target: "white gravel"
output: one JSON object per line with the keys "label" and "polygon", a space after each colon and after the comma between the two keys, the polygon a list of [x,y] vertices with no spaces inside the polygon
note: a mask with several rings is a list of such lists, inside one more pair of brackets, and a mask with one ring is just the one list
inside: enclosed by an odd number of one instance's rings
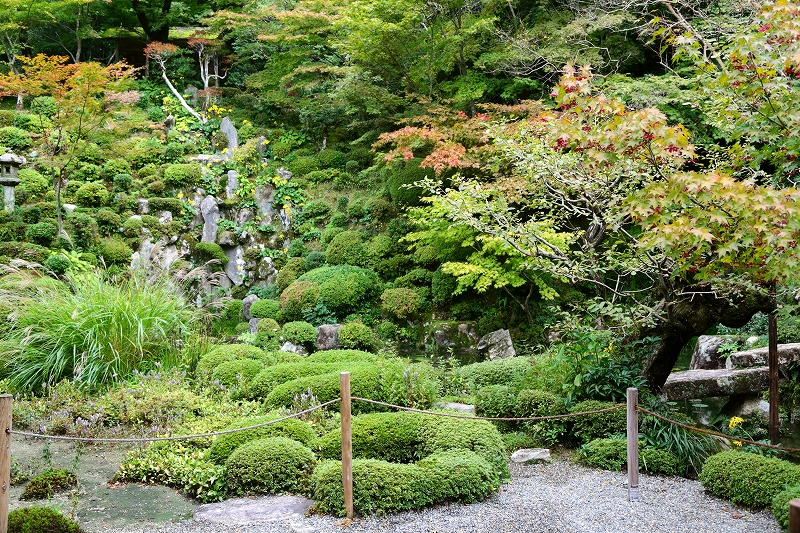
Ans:
{"label": "white gravel", "polygon": [[780,533],[780,528],[769,511],[749,511],[707,494],[699,482],[676,477],[660,477],[641,475],[640,480],[640,501],[634,504],[627,499],[626,474],[585,468],[567,461],[557,461],[546,465],[511,465],[512,481],[485,502],[469,505],[444,505],[417,512],[407,512],[385,517],[358,518],[349,524],[338,518],[322,516],[276,522],[256,522],[244,525],[232,525],[216,522],[192,520],[141,529],[122,530],[105,527],[101,531],[108,533],[334,533],[350,532],[357,533],[604,533]]}

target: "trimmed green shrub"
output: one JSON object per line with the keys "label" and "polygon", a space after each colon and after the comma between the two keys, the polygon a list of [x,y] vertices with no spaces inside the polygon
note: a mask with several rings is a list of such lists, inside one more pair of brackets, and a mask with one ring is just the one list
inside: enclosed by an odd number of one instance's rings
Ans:
{"label": "trimmed green shrub", "polygon": [[122,225],[122,231],[125,236],[129,238],[138,238],[141,234],[144,227],[144,223],[140,217],[131,217],[126,220]]}
{"label": "trimmed green shrub", "polygon": [[470,390],[474,391],[488,385],[496,385],[500,384],[519,387],[535,373],[534,365],[530,359],[522,357],[514,357],[512,358],[500,359],[476,363],[464,366],[456,370],[458,377],[468,384]]}
{"label": "trimmed green shrub", "polygon": [[207,374],[211,374],[216,367],[223,362],[241,359],[252,359],[265,361],[268,364],[272,362],[265,352],[259,348],[246,344],[229,344],[216,347],[200,358],[196,368],[197,375]]}
{"label": "trimmed green shrub", "polygon": [[80,206],[85,207],[99,207],[104,205],[108,202],[109,194],[108,190],[103,182],[90,182],[82,184],[75,193],[75,203]]}
{"label": "trimmed green shrub", "polygon": [[51,469],[33,477],[26,486],[23,492],[19,497],[21,500],[48,499],[52,497],[55,493],[64,491],[73,487],[77,484],[77,478],[74,473],[65,469]]}
{"label": "trimmed green shrub", "polygon": [[[380,459],[396,463],[409,463],[417,460],[422,443],[422,429],[428,421],[426,417],[415,413],[403,412],[389,412],[387,413],[373,413],[356,416],[352,420],[352,444],[354,457],[366,459]],[[314,448],[322,458],[331,459],[341,458],[341,428],[328,433],[316,441]]]}
{"label": "trimmed green shrub", "polygon": [[706,460],[699,475],[699,479],[703,487],[714,494],[727,499],[734,503],[756,508],[768,507],[779,492],[787,485],[800,483],[800,467],[787,461],[739,451],[730,450],[713,455]]}
{"label": "trimmed green shrub", "polygon": [[440,306],[445,304],[451,300],[457,287],[458,283],[457,278],[439,269],[433,273],[431,284],[431,288],[432,300],[434,304]]}
{"label": "trimmed green shrub", "polygon": [[[415,465],[391,463],[374,459],[354,459],[352,464],[353,472],[353,503],[355,512],[364,516],[374,514],[381,515],[406,510],[422,508],[434,502],[435,491],[427,478],[429,471]],[[343,498],[341,471],[341,463],[337,461],[327,461],[317,467],[311,478],[312,496],[316,501],[316,509],[343,517],[345,513]]]}
{"label": "trimmed green shrub", "polygon": [[[294,398],[309,393],[309,388],[319,401],[323,403],[339,397],[340,391],[340,372],[331,372],[326,374],[307,376],[276,386],[264,399],[264,404],[272,408],[291,407]],[[353,362],[348,369],[351,373],[351,395],[364,398],[380,400],[381,383],[380,378],[380,370],[377,366],[366,363],[357,364]],[[377,410],[372,404],[356,403],[353,406],[353,412],[367,412]]]}
{"label": "trimmed green shrub", "polygon": [[[578,454],[579,462],[592,467],[616,471],[621,470],[627,465],[627,441],[623,439],[603,439],[594,439],[580,448]],[[647,448],[640,441],[639,456],[639,466],[645,472],[653,474],[670,475],[677,475],[681,470],[680,461],[676,456],[664,450]]]}
{"label": "trimmed green shrub", "polygon": [[10,149],[15,152],[19,152],[27,149],[32,146],[32,141],[30,136],[26,130],[12,126],[7,126],[3,127],[0,127],[0,146]]}
{"label": "trimmed green shrub", "polygon": [[306,272],[305,263],[305,259],[302,257],[290,257],[284,266],[278,272],[277,284],[278,290],[282,292],[300,276]]}
{"label": "trimmed green shrub", "polygon": [[273,494],[289,492],[307,492],[308,480],[316,460],[312,451],[298,442],[284,437],[269,437],[264,439],[256,440],[242,445],[233,452],[226,462],[226,483],[233,494],[258,494],[262,493]]}
{"label": "trimmed green shrub", "polygon": [[509,474],[507,468],[507,456],[505,446],[500,433],[494,425],[487,421],[453,418],[437,417],[423,428],[421,436],[423,441],[422,456],[442,451],[461,449],[471,450],[479,455],[489,462],[502,480],[509,479]]}
{"label": "trimmed green shrub", "polygon": [[98,211],[95,216],[95,219],[98,225],[99,230],[106,235],[110,235],[117,232],[123,225],[122,219],[120,215],[110,209],[104,208]]}
{"label": "trimmed green shrub", "polygon": [[196,163],[189,163],[185,164],[179,163],[169,165],[164,169],[163,180],[166,185],[173,188],[193,187],[199,184],[202,176],[202,169],[200,165]]}
{"label": "trimmed green shrub", "polygon": [[275,319],[277,318],[280,308],[280,304],[278,301],[270,299],[261,299],[252,303],[250,309],[250,315],[255,318],[266,319],[266,318]]}
{"label": "trimmed green shrub", "polygon": [[374,341],[371,329],[367,326],[360,322],[349,322],[341,327],[338,333],[338,338],[341,346],[347,349],[370,349]]}
{"label": "trimmed green shrub", "polygon": [[[103,172],[107,179],[110,178],[114,178],[118,175],[125,175],[130,176],[132,169],[128,161],[123,158],[112,158],[103,163]],[[114,184],[116,188],[116,183],[114,183]]]}
{"label": "trimmed green shrub", "polygon": [[314,171],[320,170],[320,164],[318,159],[313,156],[299,156],[287,164],[287,169],[295,176],[303,176]]}
{"label": "trimmed green shrub", "polygon": [[500,486],[500,480],[497,473],[488,462],[476,453],[466,450],[452,450],[435,453],[419,461],[416,465],[427,471],[427,477],[434,490],[433,498],[435,502],[452,501],[464,503],[472,503],[481,501],[496,491]]}
{"label": "trimmed green shrub", "polygon": [[65,516],[60,512],[52,507],[26,507],[13,510],[8,513],[8,533],[84,533],[84,530],[74,521]]}
{"label": "trimmed green shrub", "polygon": [[320,151],[317,155],[319,161],[323,168],[329,168],[344,169],[348,159],[348,156],[342,152],[331,148],[327,148]]}
{"label": "trimmed green shrub", "polygon": [[126,173],[118,173],[113,175],[112,182],[113,188],[115,192],[123,192],[127,193],[130,192],[133,185],[133,180],[130,174]]}
{"label": "trimmed green shrub", "polygon": [[434,172],[432,168],[420,168],[421,159],[417,158],[406,161],[401,168],[395,168],[390,170],[387,177],[388,187],[393,203],[399,208],[411,207],[420,205],[420,199],[424,192],[422,188],[413,186],[413,183],[423,180],[427,177],[430,178],[434,177]]}
{"label": "trimmed green shrub", "polygon": [[325,265],[327,261],[326,255],[322,252],[310,252],[305,258],[305,270],[308,271],[321,267]]}
{"label": "trimmed green shrub", "polygon": [[517,398],[517,393],[514,388],[506,385],[489,385],[478,390],[473,394],[476,415],[484,417],[515,417],[514,409]]}
{"label": "trimmed green shrub", "polygon": [[285,321],[291,321],[303,318],[303,310],[314,308],[320,296],[318,285],[312,281],[302,280],[296,280],[283,290],[280,297],[280,318]]}
{"label": "trimmed green shrub", "polygon": [[164,211],[168,211],[174,215],[179,215],[184,207],[182,201],[176,198],[169,198],[153,197],[148,199],[148,210],[152,213],[158,213]]}
{"label": "trimmed green shrub", "polygon": [[358,350],[328,350],[317,352],[309,356],[306,360],[310,362],[330,363],[333,362],[362,362],[364,361],[373,362],[378,360],[378,356],[372,353]]}
{"label": "trimmed green shrub", "polygon": [[[606,438],[612,435],[621,434],[626,431],[627,425],[626,413],[625,408],[621,408],[596,414],[585,415],[572,418],[574,422],[572,433],[580,442],[585,443],[598,438]],[[574,405],[568,412],[573,413],[578,413],[604,409],[615,406],[615,403],[592,400],[587,400]]]}
{"label": "trimmed green shrub", "polygon": [[86,182],[95,182],[101,179],[102,171],[102,167],[92,163],[82,163],[75,168],[71,173],[72,180],[73,179]]}
{"label": "trimmed green shrub", "polygon": [[365,267],[368,263],[368,256],[361,239],[359,232],[355,231],[343,231],[334,237],[326,249],[327,262],[331,265],[352,265],[361,267]]}
{"label": "trimmed green shrub", "polygon": [[59,105],[52,96],[37,96],[31,102],[29,108],[32,113],[46,118],[50,118],[58,112]]}
{"label": "trimmed green shrub", "polygon": [[[330,226],[325,228],[322,232],[320,236],[320,242],[324,245],[328,245],[333,239],[337,235],[344,231],[343,227],[334,226],[332,227]],[[346,226],[346,219],[345,224]]]}
{"label": "trimmed green shrub", "polygon": [[679,458],[670,452],[665,450],[648,448],[640,449],[639,463],[643,471],[653,474],[668,475],[679,475],[684,469]]}
{"label": "trimmed green shrub", "polygon": [[40,198],[51,189],[51,181],[45,177],[34,169],[26,168],[18,170],[18,175],[20,182],[17,188],[17,192],[24,192],[25,200],[30,201]]}
{"label": "trimmed green shrub", "polygon": [[239,385],[244,387],[250,381],[265,367],[265,363],[261,360],[249,359],[238,359],[240,360],[227,361],[219,364],[214,370],[212,374],[212,379],[224,385],[229,386]]}
{"label": "trimmed green shrub", "polygon": [[251,382],[248,389],[248,397],[253,398],[261,398],[268,395],[277,385],[290,382],[299,378],[330,373],[336,371],[347,371],[353,361],[333,362],[313,362],[309,358],[301,362],[277,364],[263,369]]}
{"label": "trimmed green shrub", "polygon": [[783,491],[776,494],[773,499],[771,505],[771,510],[781,528],[785,531],[787,531],[789,527],[789,502],[794,499],[800,498],[800,484],[788,485]]}
{"label": "trimmed green shrub", "polygon": [[372,219],[373,220],[379,222],[386,222],[396,216],[397,212],[391,202],[387,201],[386,199],[373,197],[367,201],[367,209]]}
{"label": "trimmed green shrub", "polygon": [[243,311],[244,303],[239,299],[232,299],[226,302],[219,319],[229,322],[239,323],[244,318]]}
{"label": "trimmed green shrub", "polygon": [[195,245],[195,252],[199,255],[201,259],[206,261],[215,260],[219,261],[220,265],[225,266],[230,261],[218,243],[211,242],[200,242]]}
{"label": "trimmed green shrub", "polygon": [[374,271],[350,265],[337,265],[318,268],[301,275],[297,282],[304,281],[309,281],[317,284],[319,292],[319,299],[331,312],[335,313],[337,317],[342,318],[352,313],[357,313],[366,305],[370,304],[380,293],[382,289],[380,280]]}
{"label": "trimmed green shrub", "polygon": [[51,272],[57,276],[60,276],[64,274],[71,268],[72,264],[68,257],[62,254],[52,254],[42,265],[47,271]]}
{"label": "trimmed green shrub", "polygon": [[419,312],[423,304],[423,298],[416,289],[406,288],[401,287],[386,289],[381,296],[381,308],[392,316],[402,320]]}
{"label": "trimmed green shrub", "polygon": [[122,264],[130,262],[133,251],[129,245],[120,238],[113,237],[111,238],[106,238],[101,240],[98,247],[100,254],[108,264]]}
{"label": "trimmed green shrub", "polygon": [[[269,425],[234,433],[221,435],[216,438],[208,451],[208,459],[215,464],[224,464],[235,450],[245,443],[264,438],[278,436],[288,438],[308,446],[314,441],[316,435],[311,425],[295,418],[291,418]],[[223,430],[230,430],[259,425],[280,418],[277,414],[263,416],[244,419],[228,426]]]}
{"label": "trimmed green shrub", "polygon": [[295,321],[284,324],[281,330],[281,339],[297,345],[313,345],[316,341],[316,328],[307,322],[303,321]]}
{"label": "trimmed green shrub", "polygon": [[517,450],[527,448],[535,448],[539,446],[540,442],[535,438],[521,432],[511,432],[509,433],[503,433],[502,436],[504,442],[507,450],[512,453]]}
{"label": "trimmed green shrub", "polygon": [[39,245],[48,246],[57,235],[57,227],[51,223],[45,221],[33,224],[28,227],[25,232],[25,236],[27,240]]}
{"label": "trimmed green shrub", "polygon": [[[515,417],[534,417],[565,414],[567,411],[561,398],[548,391],[528,389],[519,392],[513,409]],[[536,438],[539,445],[549,446],[561,439],[566,431],[567,419],[551,419],[539,421],[528,421],[521,423],[527,433]]]}
{"label": "trimmed green shrub", "polygon": [[278,337],[280,333],[281,328],[277,321],[271,318],[263,318],[258,321],[256,328],[257,333],[269,333],[273,337]]}

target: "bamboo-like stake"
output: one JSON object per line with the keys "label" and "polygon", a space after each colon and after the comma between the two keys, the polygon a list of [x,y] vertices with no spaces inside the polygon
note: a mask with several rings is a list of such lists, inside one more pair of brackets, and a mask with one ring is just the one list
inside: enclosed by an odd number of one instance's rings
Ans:
{"label": "bamboo-like stake", "polygon": [[627,454],[628,476],[628,489],[629,501],[634,502],[639,502],[639,468],[638,445],[638,413],[637,409],[638,401],[638,390],[635,388],[627,388]]}
{"label": "bamboo-like stake", "polygon": [[771,444],[776,445],[780,442],[779,429],[780,425],[779,418],[779,397],[778,382],[779,378],[778,371],[777,328],[777,319],[774,311],[769,313],[768,318],[768,354],[769,376],[769,434]]}
{"label": "bamboo-like stake", "polygon": [[354,514],[353,503],[353,484],[352,461],[352,441],[351,418],[351,407],[350,372],[342,372],[340,375],[340,383],[341,401],[340,405],[341,413],[341,421],[342,435],[341,439],[342,455],[342,478],[344,494],[344,500],[347,518],[352,519]]}
{"label": "bamboo-like stake", "polygon": [[10,445],[11,441],[12,415],[13,397],[9,394],[2,394],[0,397],[0,533],[7,533],[8,527],[9,500],[10,484],[10,473],[11,467],[10,463],[11,455]]}
{"label": "bamboo-like stake", "polygon": [[800,499],[794,499],[789,502],[789,533],[800,533]]}

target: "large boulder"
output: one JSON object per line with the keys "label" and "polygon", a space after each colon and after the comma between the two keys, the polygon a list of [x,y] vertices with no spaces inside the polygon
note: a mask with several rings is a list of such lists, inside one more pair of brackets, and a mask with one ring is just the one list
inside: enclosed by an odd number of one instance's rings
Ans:
{"label": "large boulder", "polygon": [[751,394],[769,389],[769,372],[767,367],[755,367],[738,370],[725,369],[713,370],[691,370],[671,373],[660,392],[661,397],[670,401],[699,398]]}
{"label": "large boulder", "polygon": [[490,333],[482,337],[477,344],[477,349],[479,353],[483,354],[490,360],[514,357],[516,354],[510,334],[508,330],[502,329]]}
{"label": "large boulder", "polygon": [[[725,365],[727,369],[758,367],[768,365],[768,347],[753,349],[730,354],[727,359]],[[791,363],[800,359],[800,343],[791,343],[777,345],[778,353],[778,363],[780,372],[786,377],[788,377],[788,368]]]}
{"label": "large boulder", "polygon": [[726,341],[725,337],[709,335],[699,335],[690,363],[690,370],[718,369],[724,366],[721,362],[718,350]]}
{"label": "large boulder", "polygon": [[201,242],[215,242],[218,228],[218,223],[220,219],[220,214],[216,199],[212,196],[209,195],[204,198],[200,205],[200,210],[202,215],[203,223],[202,237]]}
{"label": "large boulder", "polygon": [[341,324],[328,324],[318,326],[316,344],[318,350],[327,350],[340,349],[341,345],[338,337],[338,333],[342,326]]}

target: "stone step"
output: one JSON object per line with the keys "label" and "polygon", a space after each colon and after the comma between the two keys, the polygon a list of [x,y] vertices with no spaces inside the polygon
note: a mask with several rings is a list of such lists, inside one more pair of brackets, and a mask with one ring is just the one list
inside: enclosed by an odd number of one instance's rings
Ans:
{"label": "stone step", "polygon": [[743,369],[691,370],[671,373],[660,393],[661,398],[671,401],[700,398],[746,394],[751,394],[769,389],[769,367],[754,367]]}

